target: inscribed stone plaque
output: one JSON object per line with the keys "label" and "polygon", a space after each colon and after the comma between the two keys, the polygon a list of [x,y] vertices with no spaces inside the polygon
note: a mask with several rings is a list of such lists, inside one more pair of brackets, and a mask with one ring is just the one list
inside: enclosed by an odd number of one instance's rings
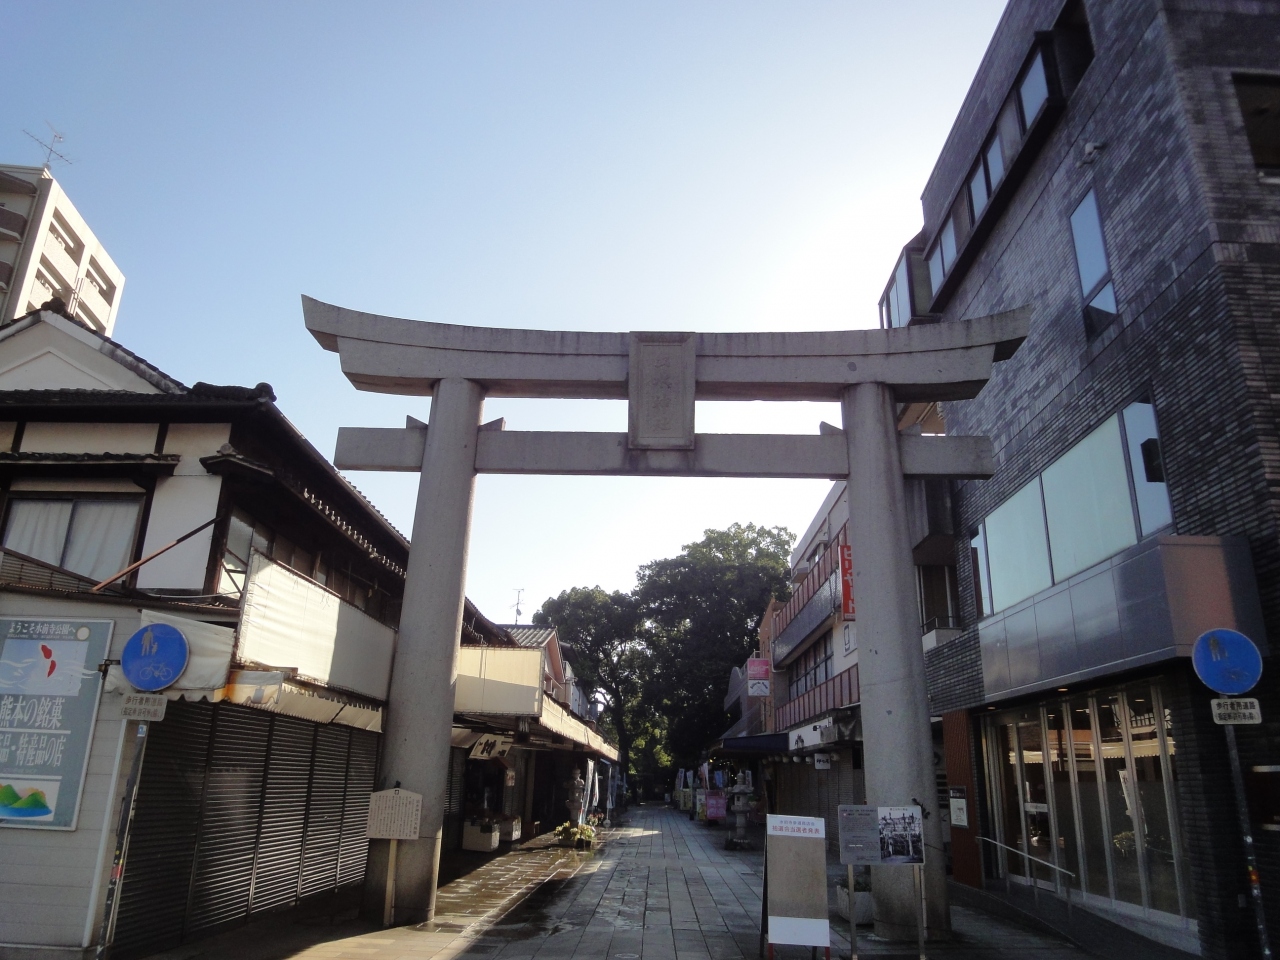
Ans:
{"label": "inscribed stone plaque", "polygon": [[767,819],[766,847],[768,938],[769,942],[825,947],[830,946],[827,892],[825,822],[822,818],[770,815]]}
{"label": "inscribed stone plaque", "polygon": [[676,450],[693,450],[695,443],[694,432],[696,343],[693,333],[631,333],[628,379],[629,446],[633,449]]}
{"label": "inscribed stone plaque", "polygon": [[366,832],[366,837],[372,839],[417,840],[420,832],[422,798],[420,794],[401,789],[392,789],[371,794]]}

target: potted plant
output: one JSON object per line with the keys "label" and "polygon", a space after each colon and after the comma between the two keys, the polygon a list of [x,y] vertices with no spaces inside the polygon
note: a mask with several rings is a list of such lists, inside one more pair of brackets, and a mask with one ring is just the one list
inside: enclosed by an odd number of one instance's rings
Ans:
{"label": "potted plant", "polygon": [[595,829],[589,825],[576,825],[571,822],[567,821],[554,829],[553,833],[559,845],[581,849],[590,849],[595,841]]}

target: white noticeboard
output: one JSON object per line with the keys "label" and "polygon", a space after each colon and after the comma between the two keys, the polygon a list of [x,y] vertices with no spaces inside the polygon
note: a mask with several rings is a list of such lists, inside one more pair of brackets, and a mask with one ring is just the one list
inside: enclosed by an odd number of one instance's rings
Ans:
{"label": "white noticeboard", "polygon": [[753,697],[766,697],[770,695],[770,679],[750,679],[748,682],[748,696]]}
{"label": "white noticeboard", "polygon": [[121,709],[121,718],[125,720],[159,721],[164,719],[168,700],[165,696],[158,694],[132,693],[123,695]]}
{"label": "white noticeboard", "polygon": [[371,794],[366,835],[369,839],[415,840],[419,838],[421,817],[422,795],[398,788]]}
{"label": "white noticeboard", "polygon": [[1261,724],[1262,720],[1259,700],[1255,698],[1236,697],[1232,698],[1212,699],[1211,704],[1214,722],[1220,725],[1248,725]]}
{"label": "white noticeboard", "polygon": [[793,944],[828,948],[830,944],[826,875],[825,819],[793,816],[768,815],[766,835],[766,870],[768,942],[772,944]]}

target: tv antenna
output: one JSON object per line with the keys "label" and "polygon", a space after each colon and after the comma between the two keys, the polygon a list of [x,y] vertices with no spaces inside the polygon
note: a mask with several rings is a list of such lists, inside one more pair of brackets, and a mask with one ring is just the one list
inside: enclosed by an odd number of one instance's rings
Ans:
{"label": "tv antenna", "polygon": [[51,162],[54,157],[70,165],[74,162],[57,150],[57,145],[63,143],[65,138],[46,120],[47,125],[51,131],[50,142],[46,142],[28,131],[24,129],[25,134],[45,149],[46,154],[43,166],[45,171],[49,171]]}
{"label": "tv antenna", "polygon": [[521,603],[521,598],[525,588],[517,588],[513,591],[517,593],[516,603],[512,606],[515,611],[515,624],[519,625],[519,618],[522,614]]}

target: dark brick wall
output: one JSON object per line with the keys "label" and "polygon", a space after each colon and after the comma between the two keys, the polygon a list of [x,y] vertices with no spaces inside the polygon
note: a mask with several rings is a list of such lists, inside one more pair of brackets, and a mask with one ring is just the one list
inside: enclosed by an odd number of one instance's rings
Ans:
{"label": "dark brick wall", "polygon": [[[943,319],[979,316],[1030,303],[1037,309],[1029,338],[1014,359],[1001,365],[978,399],[944,406],[948,433],[990,435],[996,444],[997,474],[989,481],[954,484],[964,636],[925,658],[934,712],[971,707],[982,701],[968,530],[1108,416],[1142,394],[1156,403],[1176,531],[1181,534],[1243,535],[1250,541],[1269,636],[1280,639],[1280,187],[1258,181],[1230,77],[1233,69],[1280,73],[1280,1],[1085,0],[1097,55],[1027,177],[955,292]],[[1179,793],[1206,957],[1253,957],[1252,917],[1236,900],[1245,889],[1242,854],[1220,730],[1207,714],[1209,694],[1182,664],[1172,664]],[[1004,17],[924,194],[926,230],[932,234],[971,163],[1037,29],[1050,27],[1061,5],[1057,0],[1014,0]],[[1090,187],[1096,191],[1122,318],[1091,343],[1086,337],[1069,223],[1070,212]],[[1280,763],[1280,691],[1268,675],[1259,692],[1267,724],[1239,731],[1244,764]],[[1280,932],[1280,841],[1274,833],[1256,832],[1272,929]],[[1087,140],[1106,144],[1092,164],[1080,163]]]}

